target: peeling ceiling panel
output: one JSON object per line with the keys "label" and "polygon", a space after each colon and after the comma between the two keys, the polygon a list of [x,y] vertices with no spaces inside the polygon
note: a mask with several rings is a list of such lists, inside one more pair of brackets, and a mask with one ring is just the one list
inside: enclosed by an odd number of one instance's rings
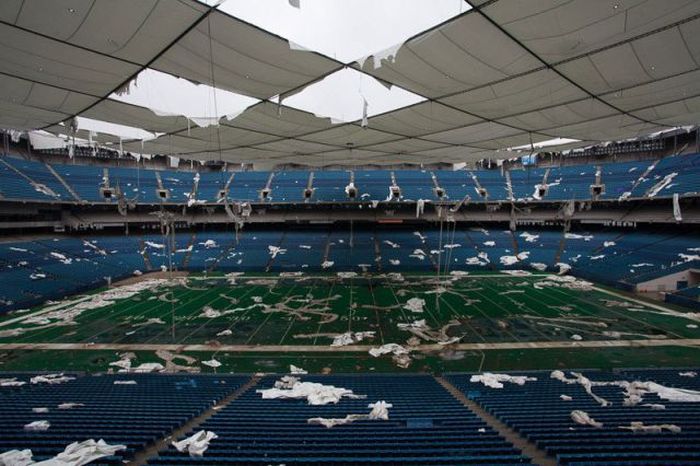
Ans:
{"label": "peeling ceiling panel", "polygon": [[681,100],[693,96],[700,95],[700,70],[696,70],[691,72],[681,74],[676,76],[653,82],[625,89],[604,95],[604,99],[622,110],[629,111],[651,105],[656,105]]}
{"label": "peeling ceiling panel", "polygon": [[65,114],[37,108],[5,101],[0,101],[0,127],[5,128],[22,130],[29,128],[40,128],[65,119],[68,116]]}
{"label": "peeling ceiling panel", "polygon": [[492,122],[484,122],[473,125],[425,136],[424,139],[449,144],[463,144],[468,145],[473,142],[485,140],[519,133],[521,130]]}
{"label": "peeling ceiling panel", "polygon": [[461,162],[471,160],[476,160],[485,156],[486,151],[478,148],[461,146],[448,146],[442,148],[419,151],[413,154],[423,157],[429,160],[433,159],[436,160],[454,162]]}
{"label": "peeling ceiling panel", "polygon": [[587,97],[587,94],[551,70],[541,70],[513,78],[440,100],[447,104],[489,119],[498,119],[508,115],[512,115]]}
{"label": "peeling ceiling panel", "polygon": [[410,107],[369,118],[368,127],[397,134],[414,137],[425,135],[475,123],[481,120],[478,118],[433,101],[427,101]]}
{"label": "peeling ceiling panel", "polygon": [[194,127],[187,131],[180,132],[179,135],[190,137],[210,142],[210,149],[242,147],[267,142],[278,139],[277,137],[266,134],[232,127],[224,125],[217,126],[213,125],[206,127]]}
{"label": "peeling ceiling panel", "polygon": [[234,119],[225,123],[236,127],[278,135],[282,137],[289,137],[302,135],[307,133],[319,131],[333,127],[330,119],[317,117],[310,113],[279,105],[269,102],[263,102],[259,104],[249,108]]}
{"label": "peeling ceiling panel", "polygon": [[67,114],[73,114],[92,104],[99,99],[92,96],[32,82],[22,79],[12,77],[5,75],[0,75],[0,100],[10,102],[17,105],[30,107]]}
{"label": "peeling ceiling panel", "polygon": [[288,154],[289,155],[299,155],[319,153],[336,149],[335,147],[323,144],[293,139],[284,139],[282,140],[256,145],[255,148],[266,150],[270,150]]}
{"label": "peeling ceiling panel", "polygon": [[553,63],[589,53],[595,50],[608,47],[613,44],[626,41],[678,22],[683,22],[700,13],[700,2],[693,0],[623,0],[591,2],[591,0],[530,0],[525,2],[518,0],[500,0],[483,6],[483,12],[506,31],[547,62]]}
{"label": "peeling ceiling panel", "polygon": [[686,125],[698,125],[700,122],[700,96],[696,96],[690,98],[655,106],[632,112],[635,116],[661,124],[671,124],[679,126]]}
{"label": "peeling ceiling panel", "polygon": [[521,132],[516,134],[479,141],[472,143],[475,147],[497,151],[502,151],[515,146],[527,145],[531,143],[534,144],[551,139],[551,137],[543,134]]}
{"label": "peeling ceiling panel", "polygon": [[122,61],[49,39],[0,23],[0,72],[30,81],[58,87],[68,90],[99,96],[107,95],[129,77],[138,71],[138,67]]}
{"label": "peeling ceiling panel", "polygon": [[587,98],[576,102],[560,105],[545,109],[516,116],[505,118],[499,121],[503,123],[530,131],[544,130],[553,127],[573,124],[612,115],[616,113],[608,106],[592,98]]}
{"label": "peeling ceiling panel", "polygon": [[354,125],[346,124],[330,129],[299,137],[299,139],[328,144],[342,147],[355,148],[398,139],[397,136],[368,128],[364,128]]}
{"label": "peeling ceiling panel", "polygon": [[284,155],[280,153],[272,151],[246,147],[241,148],[229,149],[220,151],[212,151],[196,153],[192,153],[188,156],[198,160],[223,160],[230,163],[248,163],[263,162],[277,156]]}
{"label": "peeling ceiling panel", "polygon": [[155,69],[196,82],[258,98],[265,99],[281,94],[313,81],[339,67],[337,62],[312,52],[291,49],[288,41],[268,33],[218,11],[215,11],[188,33],[150,66]]}
{"label": "peeling ceiling panel", "polygon": [[392,141],[374,145],[368,146],[365,148],[369,150],[375,150],[395,154],[402,154],[437,148],[446,146],[445,144],[421,139],[411,138],[406,138],[395,141]]}
{"label": "peeling ceiling panel", "polygon": [[74,45],[133,63],[146,64],[168,45],[175,40],[209,9],[206,6],[191,0],[166,1],[160,0],[130,0],[108,1],[80,0],[28,0],[20,2],[3,0],[4,5],[0,9],[0,20],[37,33]]}
{"label": "peeling ceiling panel", "polygon": [[182,116],[158,116],[149,109],[109,99],[106,99],[82,114],[82,116],[98,120],[127,125],[131,125],[142,128],[147,131],[165,133],[175,132],[188,128],[188,122],[186,118]]}
{"label": "peeling ceiling panel", "polygon": [[653,132],[662,128],[656,125],[644,123],[635,118],[625,115],[615,115],[607,117],[571,125],[559,126],[549,129],[548,133],[556,136],[574,138],[583,140],[604,141],[610,141],[634,137]]}
{"label": "peeling ceiling panel", "polygon": [[416,93],[430,97],[437,97],[460,92],[541,67],[541,63],[534,58],[475,11],[471,10],[451,21],[403,44],[394,55],[380,61],[368,59],[361,65],[361,69],[376,77],[401,86]]}
{"label": "peeling ceiling panel", "polygon": [[636,85],[666,78],[682,73],[697,69],[700,62],[700,47],[686,47],[700,32],[700,18],[684,25],[686,33],[682,34],[680,28],[672,28],[653,35],[643,37],[637,40],[603,50],[597,53],[557,65],[557,69],[592,93],[601,94]]}
{"label": "peeling ceiling panel", "polygon": [[180,155],[198,152],[205,152],[217,150],[218,146],[206,140],[201,140],[190,137],[175,135],[168,135],[159,138],[147,141],[135,141],[123,144],[124,149],[133,152],[151,154],[174,155]]}

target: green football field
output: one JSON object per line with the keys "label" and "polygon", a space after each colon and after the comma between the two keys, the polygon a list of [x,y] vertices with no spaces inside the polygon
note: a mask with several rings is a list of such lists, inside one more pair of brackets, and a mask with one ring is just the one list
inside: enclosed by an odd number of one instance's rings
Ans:
{"label": "green football field", "polygon": [[[0,367],[4,370],[77,370],[104,371],[126,351],[136,355],[134,363],[163,362],[163,352],[191,357],[181,363],[204,371],[279,372],[294,364],[312,371],[400,370],[423,371],[534,369],[561,367],[608,367],[656,365],[683,366],[698,362],[699,317],[680,308],[648,302],[570,278],[539,274],[516,276],[501,273],[441,277],[421,275],[368,275],[341,278],[334,275],[280,277],[275,275],[209,276],[195,275],[168,280],[143,277],[143,281],[64,300],[27,311],[14,312],[0,318]],[[392,342],[410,349],[411,363],[407,369],[397,368],[390,354],[374,358],[367,351]],[[333,341],[346,332],[364,332],[364,339],[342,346],[330,346]],[[213,358],[223,364],[215,369],[199,363]]]}

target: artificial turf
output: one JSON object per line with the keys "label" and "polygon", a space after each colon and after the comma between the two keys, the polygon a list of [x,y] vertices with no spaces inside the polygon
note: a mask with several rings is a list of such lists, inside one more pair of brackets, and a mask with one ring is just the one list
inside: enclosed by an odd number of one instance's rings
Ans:
{"label": "artificial turf", "polygon": [[[574,289],[558,286],[533,286],[548,280],[544,273],[522,277],[491,273],[437,281],[435,276],[409,275],[398,277],[371,275],[341,279],[333,275],[283,278],[271,275],[237,277],[233,285],[224,276],[193,276],[179,285],[147,289],[134,296],[100,308],[84,311],[69,325],[32,326],[16,318],[30,318],[42,308],[21,314],[13,313],[0,318],[0,332],[20,328],[31,329],[14,336],[0,337],[0,360],[2,370],[72,370],[105,371],[118,357],[115,349],[89,349],[92,344],[209,345],[204,349],[187,353],[201,361],[214,357],[223,364],[218,371],[253,372],[281,372],[294,363],[316,372],[390,371],[397,370],[389,357],[372,358],[366,351],[319,352],[330,345],[333,335],[349,331],[374,331],[376,336],[358,344],[376,346],[388,343],[404,344],[411,334],[396,325],[422,319],[435,331],[449,323],[447,337],[461,337],[459,343],[573,342],[572,338],[586,341],[697,338],[700,333],[687,317],[663,315],[648,305],[633,303],[633,309],[606,305],[606,300],[630,302],[623,296],[613,296],[605,289]],[[414,352],[410,371],[452,371],[539,369],[563,367],[684,366],[693,364],[700,354],[697,348],[671,345],[633,348],[578,348],[460,349],[449,345],[440,350]],[[80,349],[46,350],[31,348],[31,344],[76,343]],[[424,312],[414,312],[404,307],[411,297],[425,300]],[[160,361],[153,351],[135,351],[139,362]],[[216,350],[217,345],[247,345],[247,351]],[[202,316],[207,308],[219,312],[234,311],[214,318]],[[1,347],[5,343],[28,344],[26,348],[10,349]],[[288,346],[275,352],[274,346]],[[267,349],[255,351],[258,345]]]}

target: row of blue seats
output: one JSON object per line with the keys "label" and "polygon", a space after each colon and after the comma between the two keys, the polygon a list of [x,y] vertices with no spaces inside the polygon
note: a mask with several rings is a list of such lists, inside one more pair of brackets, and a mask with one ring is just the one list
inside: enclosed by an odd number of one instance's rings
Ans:
{"label": "row of blue seats", "polygon": [[[68,444],[89,439],[102,439],[112,445],[125,445],[128,449],[117,452],[114,456],[100,459],[99,464],[123,464],[137,451],[160,439],[207,409],[214,403],[232,393],[249,380],[247,376],[210,376],[134,374],[114,375],[96,375],[64,374],[73,379],[59,384],[29,384],[31,377],[38,374],[22,373],[18,374],[0,373],[0,378],[15,378],[28,384],[18,387],[0,389],[0,410],[3,414],[3,421],[0,425],[0,453],[11,450],[32,449],[35,462],[49,458],[63,451]],[[46,431],[26,431],[23,426],[36,421],[48,421],[50,425]],[[60,410],[58,406],[65,403],[75,403],[73,407]],[[115,384],[116,380],[132,384]],[[36,408],[46,408],[44,412],[37,412]]]}
{"label": "row of blue seats", "polygon": [[[401,199],[406,201],[450,199],[456,201],[468,196],[475,201],[485,199],[498,201],[517,200],[521,201],[546,200],[591,200],[591,188],[598,176],[605,188],[599,199],[615,200],[621,198],[668,197],[674,194],[695,195],[700,191],[700,153],[667,157],[657,162],[635,162],[609,163],[598,166],[582,165],[511,170],[509,174],[510,184],[504,174],[494,170],[456,171],[396,170],[323,171],[239,172],[194,172],[99,166],[54,164],[53,169],[73,190],[81,200],[92,202],[106,202],[99,189],[104,184],[119,190],[129,199],[144,203],[174,202],[179,203],[196,200],[212,203],[219,201],[220,192],[229,186],[229,199],[236,201],[260,201],[263,188],[270,187],[266,201],[283,203],[318,202],[337,202],[349,200],[346,189],[352,178],[357,191],[356,200],[391,200],[390,187],[394,181],[401,191]],[[59,179],[50,172],[47,164],[3,156],[0,160],[0,196],[9,199],[76,202],[76,200]],[[547,184],[546,192],[541,198],[537,186]],[[169,193],[167,198],[161,196],[158,191],[161,186]],[[37,189],[30,181],[46,186],[49,190]],[[305,193],[307,187],[311,189],[309,199]],[[437,187],[442,188],[442,197],[438,194]]]}
{"label": "row of blue seats", "polygon": [[[551,455],[562,465],[587,464],[595,465],[626,464],[700,464],[700,404],[696,403],[664,400],[654,393],[643,394],[643,401],[633,406],[624,405],[625,388],[615,385],[593,386],[592,393],[612,404],[604,406],[590,395],[582,385],[565,383],[550,377],[550,372],[533,371],[529,372],[507,373],[512,376],[524,376],[537,379],[525,381],[522,385],[503,381],[503,388],[490,388],[479,382],[472,382],[469,374],[450,374],[446,378],[467,396]],[[650,381],[672,388],[698,390],[698,383],[693,376],[698,369],[641,369],[610,372],[589,370],[580,372],[594,382],[628,381]],[[673,432],[665,429],[661,432],[635,432],[621,427],[630,427],[632,422],[641,422],[647,426],[667,424],[679,427],[681,432]],[[575,422],[571,414],[573,410],[583,411],[602,426],[581,425]],[[664,409],[652,409],[651,405],[662,405]],[[572,374],[565,372],[566,378],[573,378]]]}
{"label": "row of blue seats", "polygon": [[[503,439],[482,420],[462,405],[429,375],[410,375],[359,374],[355,375],[304,375],[300,380],[346,388],[367,398],[355,399],[342,398],[338,403],[319,406],[309,405],[306,399],[263,399],[255,389],[270,389],[280,376],[268,376],[197,428],[211,431],[217,434],[202,458],[191,458],[171,447],[148,462],[153,465],[178,464],[214,465],[219,464],[243,465],[256,464],[319,464],[330,465],[405,464],[435,465],[474,464],[520,464],[529,462],[519,451]],[[388,420],[363,420],[331,428],[309,424],[307,420],[314,417],[343,418],[349,414],[367,414],[370,410],[367,405],[379,401],[390,403]]]}

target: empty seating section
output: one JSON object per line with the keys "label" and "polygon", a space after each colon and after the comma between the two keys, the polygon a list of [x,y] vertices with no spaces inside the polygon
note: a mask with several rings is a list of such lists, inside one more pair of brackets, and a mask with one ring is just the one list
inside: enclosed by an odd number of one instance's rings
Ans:
{"label": "empty seating section", "polygon": [[[101,167],[80,165],[70,165],[54,164],[53,168],[72,188],[83,201],[94,202],[106,202],[100,193],[99,189],[103,182],[104,171]],[[127,197],[131,198],[138,194],[139,198],[147,196],[146,191],[140,192],[137,184],[132,187],[120,187]],[[127,194],[128,190],[133,191]]]}
{"label": "empty seating section", "polygon": [[[616,200],[621,197],[642,198],[652,194],[653,188],[666,180],[654,197],[669,197],[676,193],[696,196],[700,189],[700,153],[667,157],[656,162],[620,162],[595,165],[578,165],[544,168],[514,169],[510,171],[511,185],[514,199],[521,201],[536,201],[535,186],[541,184],[547,172],[547,192],[542,200],[591,200],[591,187],[595,182],[599,166],[601,182],[606,188],[599,199]],[[509,201],[506,177],[500,170],[449,171],[395,170],[394,175],[404,201],[437,200],[433,175],[439,187],[445,189],[445,199],[457,201],[469,195],[473,201],[484,201],[477,190],[477,185],[487,190],[489,201]],[[126,197],[144,203],[187,202],[193,188],[195,172],[157,170],[164,188],[169,190],[170,198],[166,201],[157,194],[158,185],[155,170],[108,166],[111,187],[119,187]],[[274,171],[268,201],[287,203],[314,202],[341,202],[349,200],[344,189],[350,181],[350,171],[313,170],[312,196],[308,199],[303,196],[312,171]],[[13,199],[75,202],[70,193],[43,163],[3,156],[4,161],[37,183],[44,184],[56,193],[57,197],[37,191],[31,184],[4,163],[0,163],[0,193],[4,198]],[[265,188],[271,172],[248,171],[244,172],[201,172],[196,200],[212,203],[217,201],[219,192],[234,173],[228,197],[233,201],[260,202],[260,192]],[[105,168],[96,166],[54,164],[53,169],[87,202],[105,202],[99,191]],[[392,172],[387,170],[360,170],[354,172],[355,185],[358,190],[358,200],[384,201],[388,199]],[[651,165],[652,169],[644,176]]]}
{"label": "empty seating section", "polygon": [[350,172],[346,171],[314,171],[313,187],[314,191],[311,201],[322,202],[340,202],[349,200],[348,196],[345,190],[350,181]]}
{"label": "empty seating section", "polygon": [[[535,194],[535,185],[538,185],[542,183],[546,169],[538,168],[529,168],[531,169],[519,170],[511,170],[510,174],[513,196],[516,200],[525,199],[531,199],[536,198]],[[490,197],[494,196],[489,191]],[[548,183],[552,180],[547,179]]]}
{"label": "empty seating section", "polygon": [[[199,200],[204,200],[208,202],[214,202],[218,201],[219,191],[224,189],[232,173],[216,172],[199,172],[200,178],[196,198]],[[192,189],[194,177],[186,173],[184,181],[182,178],[183,173],[179,173],[175,178],[181,181],[181,191],[185,191],[189,193]]]}
{"label": "empty seating section", "polygon": [[458,201],[469,195],[471,199],[478,199],[479,197],[475,189],[475,186],[471,178],[467,172],[462,170],[456,171],[434,171],[439,187],[445,190],[445,197],[454,201]]}
{"label": "empty seating section", "polygon": [[[192,458],[171,448],[148,462],[153,465],[176,464],[200,465],[233,464],[318,464],[329,465],[405,464],[428,465],[481,464],[500,465],[528,463],[527,459],[470,411],[464,407],[429,375],[356,375],[302,376],[302,380],[351,389],[355,394],[367,396],[363,399],[342,399],[338,403],[319,406],[309,405],[306,400],[264,399],[254,389],[250,389],[206,421],[200,428],[215,432],[219,438],[212,440],[203,458]],[[364,420],[332,428],[308,424],[307,419],[316,417],[343,418],[349,414],[368,414],[368,404],[383,400],[392,405],[389,409],[389,420]],[[279,377],[266,376],[254,388],[270,388]]]}
{"label": "empty seating section", "polygon": [[[3,421],[0,425],[0,453],[14,449],[32,449],[35,461],[51,458],[62,451],[69,443],[91,439],[104,439],[108,444],[124,444],[128,449],[117,452],[113,457],[103,458],[92,464],[122,464],[138,450],[166,435],[237,389],[249,380],[247,376],[208,376],[136,374],[83,376],[74,374],[64,374],[75,379],[59,384],[30,384],[29,380],[34,374],[12,374],[0,373],[0,378],[17,377],[27,385],[0,389],[0,408],[3,414]],[[23,431],[23,426],[31,422],[45,420],[51,424],[48,430],[40,432]],[[77,403],[74,407],[65,410],[57,407],[64,403]],[[32,408],[48,408],[48,412],[36,413]],[[115,384],[115,381],[133,381],[135,384]]]}
{"label": "empty seating section", "polygon": [[[0,195],[5,199],[20,199],[44,201],[54,201],[59,200],[47,192],[43,192],[37,189],[26,179],[18,175],[16,171],[12,169],[16,160],[5,157],[2,160],[8,164],[0,162]],[[65,200],[71,200],[70,196]],[[59,190],[56,194],[62,193]]]}
{"label": "empty seating section", "polygon": [[[470,172],[470,176],[475,187],[480,185],[484,190],[485,188],[488,199],[493,201],[502,200],[507,200],[508,196],[505,178],[501,175],[500,171],[488,171],[474,171]],[[483,200],[477,192],[476,196],[472,196],[472,199],[477,200]]]}
{"label": "empty seating section", "polygon": [[273,179],[271,186],[271,194],[273,202],[304,202],[304,191],[307,186],[309,176],[309,172],[305,171],[290,171],[288,172],[278,172]]}
{"label": "empty seating section", "polygon": [[378,247],[377,243],[378,239],[372,232],[364,232],[360,233],[356,232],[351,233],[347,231],[332,231],[329,237],[328,244],[328,253],[321,265],[321,269],[330,271],[347,270],[359,272],[366,270],[371,272],[377,270],[378,261],[376,252]]}
{"label": "empty seating section", "polygon": [[[558,262],[570,265],[574,275],[612,285],[625,287],[700,265],[698,236],[691,233],[670,235],[663,232],[603,231],[562,234],[560,230],[525,229],[514,232],[500,229],[467,228],[444,225],[441,235],[440,228],[398,228],[342,230],[327,228],[294,229],[284,232],[245,229],[237,235],[233,232],[184,232],[174,235],[172,265],[174,270],[267,272],[410,271],[434,272],[439,264],[443,271],[462,270],[483,271],[505,269],[528,269],[558,271]],[[29,306],[104,285],[109,278],[113,281],[139,273],[170,267],[169,247],[158,230],[126,236],[114,236],[38,238],[32,241],[0,243],[0,311]]]}
{"label": "empty seating section", "polygon": [[590,188],[595,182],[595,177],[596,167],[589,165],[571,166],[554,167],[550,169],[547,181],[547,193],[545,199],[553,199],[584,200],[591,199],[591,192]]}
{"label": "empty seating section", "polygon": [[403,199],[416,201],[420,199],[427,200],[437,200],[438,198],[435,194],[433,181],[430,173],[424,170],[398,170],[394,172],[397,184],[400,188]]}
{"label": "empty seating section", "polygon": [[304,271],[308,269],[317,270],[323,259],[328,243],[328,232],[324,231],[310,231],[306,232],[292,231],[285,232],[281,240],[281,249],[272,262],[270,269],[271,271],[288,272],[293,272]]}
{"label": "empty seating section", "polygon": [[[141,203],[157,203],[163,201],[155,194],[158,187],[157,180],[153,171],[129,168],[117,167],[109,167],[107,171],[109,178],[109,183],[110,187],[117,189],[128,199],[134,199]],[[90,181],[97,179],[101,181],[102,177],[102,170],[98,167],[92,167],[95,174],[90,177]],[[99,195],[99,186],[93,189],[97,194],[97,200],[102,201]]]}
{"label": "empty seating section", "polygon": [[229,188],[229,199],[237,201],[256,201],[260,200],[260,193],[266,184],[270,174],[269,172],[241,172],[235,174],[232,182]]}
{"label": "empty seating section", "polygon": [[73,201],[74,199],[59,180],[51,173],[43,163],[31,160],[4,158],[5,161],[35,182],[43,185],[49,188],[56,195],[56,199],[38,192],[36,193],[44,196],[43,199],[52,200],[58,200]]}
{"label": "empty seating section", "polygon": [[382,201],[387,200],[390,196],[389,188],[391,185],[390,171],[384,170],[363,170],[354,172],[355,178],[355,185],[358,191],[358,196],[360,200],[368,201],[369,200],[378,200]]}
{"label": "empty seating section", "polygon": [[[623,405],[625,389],[616,385],[592,386],[593,393],[612,404],[604,407],[578,384],[567,384],[550,377],[550,372],[509,373],[509,375],[523,375],[537,378],[522,385],[505,382],[503,388],[490,388],[478,382],[470,382],[470,374],[451,374],[445,377],[468,397],[552,456],[562,465],[645,465],[700,464],[700,403],[670,401],[652,393],[644,394],[643,401],[633,406]],[[583,375],[593,381],[652,381],[667,387],[699,390],[698,379],[680,375],[688,370],[676,369],[651,369],[647,370],[622,370],[618,372],[582,371]],[[635,432],[628,429],[631,422],[641,422],[647,426],[667,424],[680,427],[681,432],[675,433],[665,429],[661,432]],[[574,423],[571,414],[575,410],[585,411],[594,421],[602,423],[600,428]],[[664,409],[653,409],[650,405],[663,405]],[[572,398],[568,401],[562,398],[562,394]],[[574,378],[567,372],[566,377]]]}

